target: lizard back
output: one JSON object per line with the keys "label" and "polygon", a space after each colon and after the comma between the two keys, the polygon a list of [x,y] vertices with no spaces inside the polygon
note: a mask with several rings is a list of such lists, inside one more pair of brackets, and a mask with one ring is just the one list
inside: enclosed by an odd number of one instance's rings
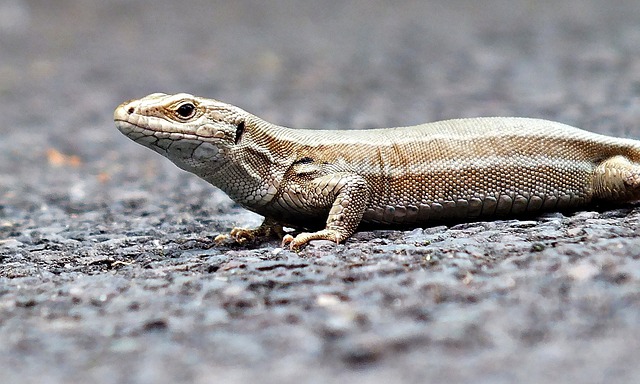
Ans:
{"label": "lizard back", "polygon": [[299,158],[308,158],[319,163],[331,164],[333,169],[356,173],[367,180],[371,197],[362,219],[363,223],[407,225],[437,221],[452,221],[469,218],[487,218],[508,216],[531,212],[571,209],[590,202],[594,199],[593,180],[594,170],[603,159],[618,155],[626,156],[634,161],[640,160],[640,145],[636,140],[614,138],[585,131],[564,124],[538,119],[498,117],[449,120],[409,127],[347,131],[287,129],[270,133],[277,135],[278,151],[288,147]]}

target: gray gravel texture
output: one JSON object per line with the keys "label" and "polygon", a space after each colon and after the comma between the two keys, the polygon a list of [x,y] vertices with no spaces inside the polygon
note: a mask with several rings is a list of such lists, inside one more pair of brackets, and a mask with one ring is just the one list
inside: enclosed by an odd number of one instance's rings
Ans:
{"label": "gray gravel texture", "polygon": [[483,222],[401,231],[360,232],[342,246],[317,241],[298,254],[280,249],[277,242],[258,245],[215,247],[212,238],[236,225],[259,225],[260,218],[239,208],[221,192],[118,133],[110,117],[116,104],[154,92],[187,92],[228,101],[273,122],[295,127],[358,128],[409,125],[446,118],[500,115],[540,117],[619,136],[640,137],[640,3],[636,1],[525,1],[519,0],[399,1],[157,1],[5,0],[0,3],[0,383],[164,383],[191,382],[332,383],[445,382],[449,383],[640,382],[640,208],[625,206],[514,220]]}

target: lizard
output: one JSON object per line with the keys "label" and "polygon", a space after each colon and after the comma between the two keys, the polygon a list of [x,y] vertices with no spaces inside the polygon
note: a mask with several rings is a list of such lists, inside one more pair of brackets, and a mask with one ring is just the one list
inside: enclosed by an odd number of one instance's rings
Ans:
{"label": "lizard", "polygon": [[[165,156],[179,167],[200,177],[223,191],[239,205],[265,217],[258,229],[233,228],[229,234],[216,237],[217,243],[229,238],[240,243],[274,236],[281,237],[283,246],[298,249],[313,240],[346,241],[360,226],[399,227],[418,227],[440,222],[476,221],[553,211],[575,210],[597,202],[632,202],[640,199],[640,141],[601,135],[560,123],[540,119],[512,117],[489,117],[454,119],[405,127],[353,130],[292,129],[270,123],[237,107],[220,101],[182,93],[173,95],[154,93],[143,98],[124,102],[114,111],[114,120],[118,129],[132,140]],[[283,226],[310,231],[293,235],[284,233]]]}

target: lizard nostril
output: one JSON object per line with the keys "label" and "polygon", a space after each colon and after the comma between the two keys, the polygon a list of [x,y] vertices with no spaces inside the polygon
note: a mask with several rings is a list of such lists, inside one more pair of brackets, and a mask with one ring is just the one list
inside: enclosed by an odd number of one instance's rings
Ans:
{"label": "lizard nostril", "polygon": [[128,114],[133,114],[135,109],[133,108],[135,107],[129,107],[128,111],[127,109]]}

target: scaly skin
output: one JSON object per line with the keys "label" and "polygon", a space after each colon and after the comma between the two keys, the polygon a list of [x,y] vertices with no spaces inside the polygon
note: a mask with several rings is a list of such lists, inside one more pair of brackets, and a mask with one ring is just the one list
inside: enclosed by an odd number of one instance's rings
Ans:
{"label": "scaly skin", "polygon": [[640,141],[603,136],[551,121],[511,117],[459,119],[398,128],[340,131],[291,129],[271,124],[237,107],[214,100],[185,94],[169,95],[157,93],[141,99],[125,102],[115,110],[114,119],[119,130],[133,140],[169,158],[179,167],[195,174],[222,190],[240,205],[265,217],[264,223],[256,230],[234,228],[230,235],[239,242],[272,235],[283,236],[282,225],[319,230],[315,232],[284,236],[283,242],[296,249],[312,240],[323,239],[342,243],[362,224],[381,226],[425,226],[433,223],[485,219],[556,210],[573,210],[596,201],[628,202],[640,199]]}

